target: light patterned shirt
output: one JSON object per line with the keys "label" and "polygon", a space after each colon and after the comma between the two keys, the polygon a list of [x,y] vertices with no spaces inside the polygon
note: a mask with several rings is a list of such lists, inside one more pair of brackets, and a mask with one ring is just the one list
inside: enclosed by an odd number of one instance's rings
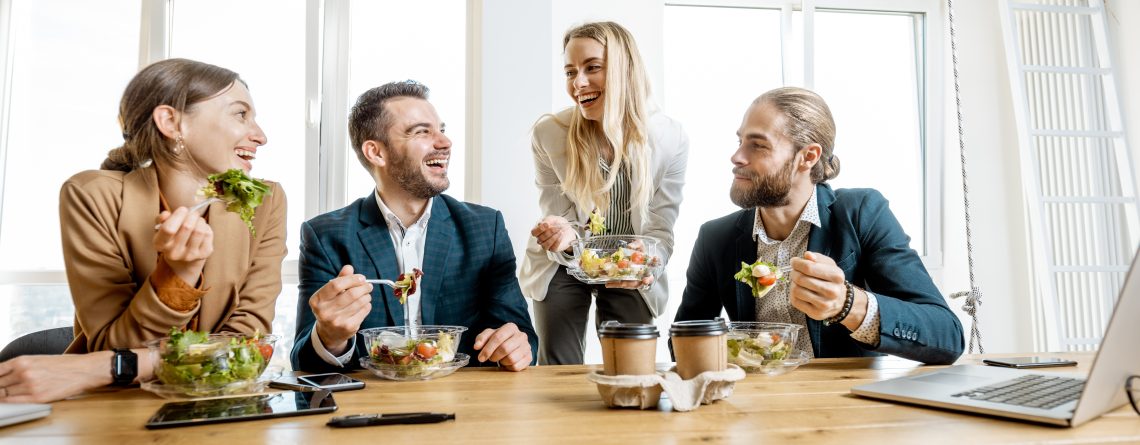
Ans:
{"label": "light patterned shirt", "polygon": [[[807,250],[808,239],[812,226],[821,227],[816,192],[814,187],[812,193],[791,233],[783,240],[775,240],[769,237],[765,230],[759,209],[755,209],[754,224],[754,238],[757,242],[757,258],[780,267],[791,265],[791,258],[802,257]],[[790,301],[790,283],[786,280],[780,280],[766,296],[756,301],[756,321],[796,324],[803,327],[796,340],[796,349],[807,352],[814,357],[814,352],[807,328],[807,317],[803,312],[793,307]],[[856,331],[851,334],[854,339],[869,345],[877,345],[879,341],[879,317],[876,297],[868,291],[868,305],[866,318]]]}

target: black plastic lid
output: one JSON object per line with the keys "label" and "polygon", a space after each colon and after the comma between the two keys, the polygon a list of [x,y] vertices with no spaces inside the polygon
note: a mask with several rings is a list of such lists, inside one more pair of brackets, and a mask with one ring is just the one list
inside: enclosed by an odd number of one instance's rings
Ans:
{"label": "black plastic lid", "polygon": [[631,323],[625,324],[612,320],[603,323],[598,329],[599,337],[631,339],[650,339],[659,337],[659,333],[655,324],[647,324]]}
{"label": "black plastic lid", "polygon": [[671,326],[670,331],[671,336],[715,336],[727,334],[728,330],[727,324],[720,318],[713,320],[694,320],[674,322]]}

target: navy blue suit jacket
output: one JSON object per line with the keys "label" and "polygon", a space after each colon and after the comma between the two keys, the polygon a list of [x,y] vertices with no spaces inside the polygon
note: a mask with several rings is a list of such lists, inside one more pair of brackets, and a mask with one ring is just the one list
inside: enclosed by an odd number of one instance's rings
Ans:
{"label": "navy blue suit jacket", "polygon": [[[870,189],[841,189],[834,192],[828,184],[819,184],[816,189],[821,227],[811,227],[807,249],[831,257],[843,271],[848,281],[876,294],[880,319],[880,343],[877,348],[863,344],[850,337],[850,331],[839,323],[826,327],[819,321],[807,319],[808,332],[816,357],[847,357],[889,354],[930,364],[950,364],[962,354],[964,346],[962,326],[945,302],[915,251],[909,248],[909,239],[889,208],[887,200],[877,191]],[[753,237],[755,209],[746,209],[706,223],[700,229],[687,272],[687,285],[675,320],[711,319],[719,316],[723,307],[732,321],[756,321],[756,301],[747,285],[733,279],[733,275],[740,270],[741,262],[753,263],[757,256],[757,242]]]}
{"label": "navy blue suit jacket", "polygon": [[[425,242],[422,287],[425,297],[421,302],[422,323],[426,325],[457,325],[469,328],[462,336],[458,351],[470,355],[473,364],[478,364],[473,346],[475,336],[487,328],[497,328],[510,321],[529,337],[533,357],[537,357],[537,337],[517,280],[515,255],[500,212],[490,208],[458,201],[446,195],[438,195],[433,201]],[[393,243],[386,223],[377,206],[375,194],[371,193],[344,208],[314,218],[302,224],[299,263],[299,297],[297,309],[297,329],[291,358],[294,369],[310,372],[329,372],[343,369],[329,364],[319,357],[311,343],[311,333],[316,319],[308,303],[311,296],[338,273],[343,265],[353,264],[356,273],[372,278],[395,279],[399,273]],[[404,325],[404,309],[387,286],[375,285],[372,294],[372,310],[362,323],[360,329]],[[362,334],[356,335],[354,356],[346,366],[350,369],[359,367],[359,358],[367,354]]]}

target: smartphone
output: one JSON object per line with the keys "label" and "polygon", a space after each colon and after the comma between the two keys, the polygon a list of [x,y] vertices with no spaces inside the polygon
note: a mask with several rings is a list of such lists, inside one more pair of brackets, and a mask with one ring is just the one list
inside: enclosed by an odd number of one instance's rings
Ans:
{"label": "smartphone", "polygon": [[288,392],[240,397],[217,398],[165,403],[149,420],[144,427],[152,429],[198,425],[212,423],[230,422],[315,414],[337,411],[337,405],[329,390],[321,390],[314,392]]}
{"label": "smartphone", "polygon": [[998,358],[984,359],[983,361],[986,365],[1006,367],[1023,369],[1028,368],[1053,367],[1076,366],[1078,362],[1070,360],[1053,357],[1027,356],[1029,357],[1018,357]]}
{"label": "smartphone", "polygon": [[339,391],[363,389],[366,386],[364,382],[346,375],[337,373],[328,373],[324,374],[320,374],[301,376],[286,376],[275,380],[270,383],[270,387],[282,389],[301,391],[313,391],[322,389],[332,391]]}

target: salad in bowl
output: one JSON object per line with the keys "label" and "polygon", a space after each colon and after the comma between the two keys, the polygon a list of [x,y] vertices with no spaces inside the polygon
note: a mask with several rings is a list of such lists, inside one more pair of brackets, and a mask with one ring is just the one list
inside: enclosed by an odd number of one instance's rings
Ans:
{"label": "salad in bowl", "polygon": [[795,347],[797,336],[802,327],[794,324],[761,322],[731,322],[729,326],[729,332],[727,339],[729,362],[737,365],[749,372],[756,372],[769,375],[779,375],[790,371],[807,362],[809,355],[803,351],[797,351]]}
{"label": "salad in bowl", "polygon": [[170,336],[147,342],[156,379],[143,383],[142,388],[166,398],[207,397],[259,392],[274,378],[281,374],[279,369],[267,370],[278,336],[256,334],[248,337],[236,334],[213,334],[172,328]]}
{"label": "salad in bowl", "polygon": [[612,281],[641,281],[647,277],[656,278],[664,266],[660,252],[660,241],[654,237],[634,235],[603,235],[579,239],[573,244],[574,258],[567,270],[570,275],[587,284],[602,284]]}
{"label": "salad in bowl", "polygon": [[365,329],[360,331],[368,348],[368,356],[360,359],[361,365],[379,377],[391,380],[426,380],[446,376],[466,365],[470,359],[468,355],[457,352],[460,337],[467,328],[460,326],[442,326],[425,325],[412,327],[400,326]]}

